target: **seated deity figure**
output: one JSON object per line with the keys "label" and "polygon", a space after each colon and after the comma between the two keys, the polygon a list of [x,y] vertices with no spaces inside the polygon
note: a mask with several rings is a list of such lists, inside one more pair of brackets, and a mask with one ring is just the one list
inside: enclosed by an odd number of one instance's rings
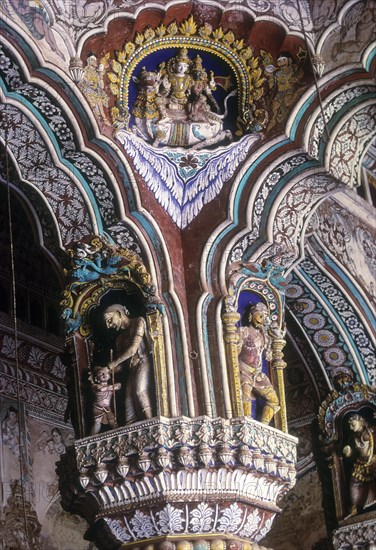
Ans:
{"label": "seated deity figure", "polygon": [[191,73],[192,78],[192,82],[189,99],[189,119],[195,122],[203,122],[210,121],[210,117],[209,113],[213,112],[218,113],[219,111],[219,106],[211,92],[217,88],[211,71],[210,81],[207,74],[202,65],[202,60],[200,56],[196,56],[193,62]]}
{"label": "seated deity figure", "polygon": [[119,372],[126,371],[125,384],[125,424],[152,417],[152,408],[150,391],[151,365],[150,354],[147,339],[147,330],[146,323],[143,317],[131,318],[129,312],[125,306],[119,304],[115,304],[106,308],[103,315],[107,329],[116,331],[113,357],[108,365],[109,369]]}
{"label": "seated deity figure", "polygon": [[268,332],[268,323],[269,319],[267,306],[263,302],[258,302],[251,306],[249,317],[249,326],[239,327],[239,364],[244,413],[246,415],[251,415],[251,406],[252,400],[256,397],[264,398],[265,402],[260,421],[268,425],[276,412],[280,409],[278,396],[266,374],[262,372],[262,362],[264,353],[267,360],[271,360],[271,355],[270,338]]}
{"label": "seated deity figure", "polygon": [[350,494],[350,512],[349,517],[356,515],[360,511],[367,509],[376,504],[376,459],[375,436],[375,431],[361,415],[357,414],[352,414],[348,421],[350,429],[352,433],[349,442],[343,449],[343,453],[345,457],[353,459],[351,477],[349,486]]}
{"label": "seated deity figure", "polygon": [[117,428],[117,421],[114,413],[111,408],[111,403],[114,397],[115,392],[121,388],[121,383],[111,384],[108,383],[111,378],[111,370],[107,367],[98,367],[94,367],[93,372],[92,390],[94,394],[93,411],[93,423],[91,431],[91,435],[99,433],[102,425],[107,425],[112,429]]}
{"label": "seated deity figure", "polygon": [[[186,48],[182,48],[176,57],[168,61],[166,66],[167,72],[163,81],[164,84],[169,91],[167,97],[168,101],[167,102],[168,108],[177,111],[183,111],[186,116],[187,113],[188,99],[192,83],[192,79],[190,72],[191,61]],[[166,81],[167,77],[168,84]]]}

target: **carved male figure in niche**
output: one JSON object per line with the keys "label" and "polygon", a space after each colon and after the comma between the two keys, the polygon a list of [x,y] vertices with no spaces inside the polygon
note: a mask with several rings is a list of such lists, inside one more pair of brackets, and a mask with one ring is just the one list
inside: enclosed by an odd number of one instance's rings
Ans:
{"label": "carved male figure in niche", "polygon": [[111,370],[107,367],[94,367],[93,372],[92,390],[94,394],[93,413],[93,425],[91,431],[91,435],[99,433],[102,425],[107,425],[112,429],[117,428],[117,422],[116,417],[111,408],[111,403],[113,399],[115,392],[121,388],[121,383],[111,384],[108,383],[111,378]]}
{"label": "carved male figure in niche", "polygon": [[125,400],[125,420],[127,424],[143,419],[152,418],[152,410],[150,390],[151,364],[146,334],[147,329],[145,320],[141,317],[131,318],[126,307],[119,304],[115,304],[106,308],[104,312],[104,318],[107,329],[114,329],[116,333],[113,358],[107,366],[117,372],[127,369]]}
{"label": "carved male figure in niche", "polygon": [[262,361],[264,352],[267,360],[271,360],[271,354],[270,339],[268,333],[268,323],[269,319],[267,306],[263,302],[259,302],[251,306],[249,317],[249,326],[239,328],[239,363],[244,413],[246,415],[251,415],[251,404],[253,399],[257,396],[262,397],[265,401],[261,417],[261,422],[269,424],[275,413],[280,409],[278,396],[269,379],[262,371]]}
{"label": "carved male figure in niche", "polygon": [[344,447],[343,452],[344,456],[354,458],[350,482],[350,517],[376,504],[376,460],[375,437],[375,432],[365,419],[358,414],[352,414],[348,420],[350,429],[352,433],[349,444]]}

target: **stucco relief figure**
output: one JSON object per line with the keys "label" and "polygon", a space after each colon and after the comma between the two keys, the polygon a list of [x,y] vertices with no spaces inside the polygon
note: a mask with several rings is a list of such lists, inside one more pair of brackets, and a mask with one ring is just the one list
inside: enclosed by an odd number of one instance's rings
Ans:
{"label": "stucco relief figure", "polygon": [[343,449],[343,453],[345,457],[353,459],[350,483],[350,517],[376,504],[376,459],[375,436],[375,431],[362,416],[353,413],[348,420],[350,429],[352,433],[349,443]]}
{"label": "stucco relief figure", "polygon": [[279,55],[277,59],[277,66],[270,64],[265,66],[264,74],[267,80],[269,89],[273,95],[272,97],[270,119],[267,130],[271,130],[277,124],[283,123],[286,119],[290,111],[302,93],[304,88],[302,82],[303,76],[303,72],[300,66],[294,62],[290,54],[287,52]]}
{"label": "stucco relief figure", "polygon": [[252,400],[256,397],[260,397],[264,399],[265,403],[262,411],[261,422],[269,424],[276,412],[280,409],[278,396],[266,374],[262,372],[262,364],[264,353],[267,360],[271,360],[271,342],[268,333],[268,328],[269,320],[267,307],[263,302],[258,302],[251,307],[249,317],[249,326],[239,328],[239,363],[242,393],[244,412],[245,415],[250,415]]}
{"label": "stucco relief figure", "polygon": [[230,92],[225,101],[225,114],[218,114],[219,108],[212,92],[216,89],[213,72],[209,77],[202,64],[202,59],[197,55],[193,60],[189,57],[187,48],[182,48],[177,55],[160,64],[156,71],[148,71],[144,66],[138,76],[132,77],[138,88],[138,93],[132,109],[135,124],[132,129],[143,138],[152,142],[154,146],[163,145],[191,146],[197,148],[220,142],[226,138],[232,139],[232,132],[223,128],[223,120],[227,115],[227,99],[237,91]]}
{"label": "stucco relief figure", "polygon": [[116,372],[126,372],[125,383],[125,422],[129,424],[138,420],[152,418],[151,390],[150,386],[152,366],[147,338],[147,329],[146,322],[143,317],[131,318],[126,307],[119,304],[115,304],[106,308],[104,312],[104,318],[107,329],[116,331],[113,358],[107,366]]}
{"label": "stucco relief figure", "polygon": [[107,367],[94,367],[93,372],[92,390],[94,395],[93,410],[93,424],[91,430],[91,435],[99,433],[102,425],[108,426],[112,429],[117,428],[117,422],[116,417],[111,407],[111,403],[117,390],[121,389],[121,384],[117,383],[113,384],[108,382],[111,380],[111,370]]}
{"label": "stucco relief figure", "polygon": [[103,122],[106,126],[111,126],[111,125],[103,108],[108,107],[108,97],[106,93],[104,84],[105,64],[102,62],[99,63],[96,55],[90,52],[87,58],[87,63],[84,69],[82,80],[78,83],[79,87],[86,98],[95,116],[99,122]]}

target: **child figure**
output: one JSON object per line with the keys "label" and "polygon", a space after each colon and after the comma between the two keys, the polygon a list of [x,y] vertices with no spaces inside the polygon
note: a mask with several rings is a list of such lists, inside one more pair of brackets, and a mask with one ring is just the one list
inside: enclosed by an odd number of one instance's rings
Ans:
{"label": "child figure", "polygon": [[121,387],[121,383],[111,384],[107,384],[111,377],[111,370],[107,367],[94,367],[94,380],[92,383],[92,389],[94,394],[93,413],[94,422],[91,431],[91,435],[99,433],[102,425],[109,425],[113,429],[117,427],[116,418],[110,406],[115,391],[119,390]]}

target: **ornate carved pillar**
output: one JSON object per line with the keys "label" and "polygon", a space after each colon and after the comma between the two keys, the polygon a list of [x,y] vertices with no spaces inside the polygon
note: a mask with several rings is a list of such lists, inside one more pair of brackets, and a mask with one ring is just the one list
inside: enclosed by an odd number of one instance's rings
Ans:
{"label": "ornate carved pillar", "polygon": [[[162,550],[258,550],[258,544],[271,528],[275,515],[281,512],[278,501],[295,482],[296,438],[244,415],[238,356],[239,334],[237,324],[241,316],[229,305],[223,315],[225,344],[232,391],[233,418],[169,418],[168,387],[162,317],[164,309],[142,263],[123,249],[118,250],[95,237],[88,245],[79,245],[71,253],[72,260],[64,301],[67,330],[67,352],[70,357],[72,418],[80,438],[58,464],[60,488],[64,510],[83,516],[90,525],[85,538],[94,541],[98,549],[143,548]],[[144,409],[135,407],[136,420],[127,421],[128,400],[133,401],[129,386],[143,404],[143,392],[149,392],[152,414],[147,416]],[[271,345],[276,369],[284,369],[281,326],[275,326]],[[142,388],[131,382],[135,372],[142,376]],[[143,371],[145,358],[149,367]],[[118,411],[125,408],[124,418]],[[122,346],[119,360],[119,341]]]}
{"label": "ornate carved pillar", "polygon": [[227,311],[221,316],[224,324],[224,337],[226,353],[226,361],[228,366],[231,385],[233,409],[235,416],[243,416],[244,412],[243,407],[242,395],[240,381],[240,375],[238,357],[239,334],[236,326],[240,319],[240,314],[235,311]]}
{"label": "ornate carved pillar", "polygon": [[[182,418],[174,419],[158,418],[76,441],[74,453],[64,456],[58,466],[64,508],[84,516],[92,527],[87,536],[101,548],[162,548],[162,542],[168,542],[168,548],[184,548],[190,544],[196,547],[199,541],[204,548],[232,547],[249,549],[270,530],[274,516],[281,511],[277,502],[295,482],[296,438],[247,418],[226,420],[202,417],[194,419]],[[105,532],[107,542],[99,542]]]}

